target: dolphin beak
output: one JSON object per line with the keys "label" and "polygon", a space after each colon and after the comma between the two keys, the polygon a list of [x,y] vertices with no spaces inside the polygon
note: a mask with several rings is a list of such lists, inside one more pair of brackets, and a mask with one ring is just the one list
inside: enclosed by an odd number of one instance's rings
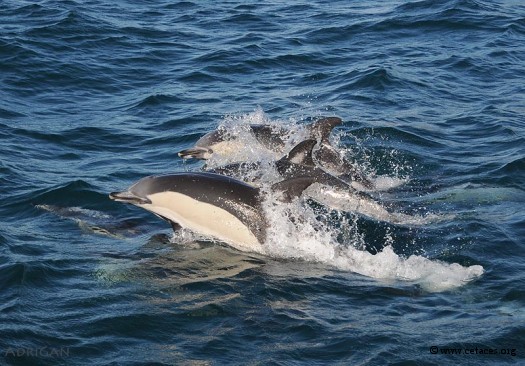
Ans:
{"label": "dolphin beak", "polygon": [[205,160],[209,158],[209,154],[213,152],[211,150],[206,148],[194,147],[195,148],[191,148],[183,150],[179,152],[178,153],[179,157],[186,159],[194,158],[196,159]]}
{"label": "dolphin beak", "polygon": [[137,205],[144,204],[151,204],[151,201],[147,198],[145,198],[139,197],[128,191],[123,191],[125,192],[113,192],[109,194],[109,198],[115,201],[128,203]]}

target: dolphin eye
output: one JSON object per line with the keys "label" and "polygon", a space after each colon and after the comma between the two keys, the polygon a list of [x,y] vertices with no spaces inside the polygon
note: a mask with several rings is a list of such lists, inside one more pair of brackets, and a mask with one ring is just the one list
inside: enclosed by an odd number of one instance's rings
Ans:
{"label": "dolphin eye", "polygon": [[213,149],[209,148],[208,151],[208,153],[213,154]]}

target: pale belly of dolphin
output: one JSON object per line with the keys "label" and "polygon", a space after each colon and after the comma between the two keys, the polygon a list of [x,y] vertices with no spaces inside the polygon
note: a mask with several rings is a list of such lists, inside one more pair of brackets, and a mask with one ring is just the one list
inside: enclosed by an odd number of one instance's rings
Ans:
{"label": "pale belly of dolphin", "polygon": [[256,237],[244,223],[231,213],[217,206],[199,201],[183,194],[170,191],[147,195],[152,204],[140,204],[139,206],[164,218],[179,224],[183,227],[207,236],[216,238],[228,244],[241,251],[255,251],[259,252],[263,249]]}
{"label": "pale belly of dolphin", "polygon": [[239,151],[239,149],[243,148],[244,146],[241,142],[235,139],[233,140],[223,141],[215,144],[212,146],[213,152],[222,155],[233,155]]}

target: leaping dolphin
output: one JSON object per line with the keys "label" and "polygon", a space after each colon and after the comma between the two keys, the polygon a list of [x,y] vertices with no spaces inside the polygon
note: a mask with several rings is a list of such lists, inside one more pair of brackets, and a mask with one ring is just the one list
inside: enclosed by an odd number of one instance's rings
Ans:
{"label": "leaping dolphin", "polygon": [[[145,209],[157,215],[171,223],[174,230],[184,227],[201,234],[218,239],[241,251],[255,251],[259,252],[266,239],[267,222],[262,207],[263,194],[260,190],[241,181],[229,177],[207,172],[199,172],[191,173],[186,172],[165,175],[151,176],[143,178],[123,192],[112,192],[109,196],[112,200],[129,203]],[[272,189],[282,191],[284,199],[289,199],[300,195],[314,180],[306,178],[286,180],[275,184]]]}
{"label": "leaping dolphin", "polygon": [[[222,154],[227,154],[232,150],[237,149],[242,147],[235,136],[231,134],[223,127],[202,136],[195,144],[192,148],[187,149],[177,152],[179,156],[185,159],[193,158],[203,160],[210,159],[214,153]],[[279,153],[284,153],[285,145],[285,138],[291,131],[279,126],[254,124],[249,126],[250,131],[259,143],[269,150]],[[327,141],[330,134],[334,127],[341,124],[342,120],[337,117],[322,118],[310,124],[305,127],[309,138],[314,138],[323,141]]]}

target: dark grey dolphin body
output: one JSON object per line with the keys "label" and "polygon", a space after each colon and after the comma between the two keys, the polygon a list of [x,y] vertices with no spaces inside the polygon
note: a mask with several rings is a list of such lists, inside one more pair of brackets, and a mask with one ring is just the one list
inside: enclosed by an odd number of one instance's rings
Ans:
{"label": "dark grey dolphin body", "polygon": [[[170,222],[175,230],[180,227],[184,227],[198,233],[219,239],[239,250],[246,251],[259,251],[266,240],[266,233],[267,223],[262,206],[263,195],[260,190],[241,181],[229,177],[207,172],[201,172],[189,173],[185,172],[166,175],[144,177],[125,191],[111,193],[110,198],[114,200],[133,204],[149,211]],[[314,181],[306,179],[292,180],[277,183],[274,188],[283,192],[289,197],[298,195]]]}

